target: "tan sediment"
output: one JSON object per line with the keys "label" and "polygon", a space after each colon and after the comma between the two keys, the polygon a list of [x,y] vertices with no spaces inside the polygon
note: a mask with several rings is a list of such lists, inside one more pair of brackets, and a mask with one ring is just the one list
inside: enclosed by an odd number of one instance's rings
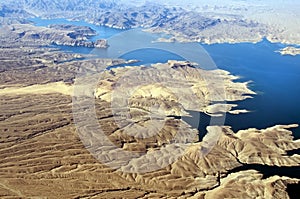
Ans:
{"label": "tan sediment", "polygon": [[66,95],[72,95],[73,93],[73,86],[67,84],[63,82],[55,82],[53,83],[43,84],[39,84],[30,86],[22,87],[12,87],[0,89],[0,95],[15,95],[34,94],[39,94],[56,93],[60,93]]}

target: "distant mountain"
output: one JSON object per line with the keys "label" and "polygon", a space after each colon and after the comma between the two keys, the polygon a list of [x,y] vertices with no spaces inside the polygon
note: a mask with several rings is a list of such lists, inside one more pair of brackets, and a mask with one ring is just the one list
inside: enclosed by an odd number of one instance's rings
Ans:
{"label": "distant mountain", "polygon": [[11,7],[4,5],[0,6],[0,17],[9,17],[18,16],[20,18],[27,18],[32,16],[31,14],[23,9],[16,7]]}
{"label": "distant mountain", "polygon": [[115,1],[113,0],[23,0],[23,6],[34,10],[38,10],[47,11],[51,10],[60,11],[78,11],[87,10],[91,8],[95,9],[100,8],[111,8],[116,5]]}
{"label": "distant mountain", "polygon": [[283,30],[251,20],[247,19],[241,15],[198,12],[184,9],[180,7],[165,6],[154,2],[144,1],[135,5],[126,0],[119,1],[115,0],[8,0],[0,2],[2,9],[0,12],[0,18],[14,18],[13,22],[10,20],[0,20],[0,24],[7,23],[7,21],[11,24],[17,19],[30,18],[27,16],[33,16],[47,18],[65,18],[71,20],[77,20],[86,21],[98,25],[102,25],[115,28],[126,29],[141,27],[153,32],[163,32],[174,36],[168,40],[163,39],[160,41],[176,41],[189,42],[194,41],[208,43],[222,43],[257,42],[264,38],[279,40],[278,37],[285,41],[289,40],[289,35],[280,36]]}
{"label": "distant mountain", "polygon": [[16,8],[23,9],[34,12],[47,12],[52,11],[56,12],[61,11],[83,11],[93,9],[108,9],[113,7],[117,4],[115,0],[17,0],[15,1],[9,0],[5,2],[1,2],[0,4]]}

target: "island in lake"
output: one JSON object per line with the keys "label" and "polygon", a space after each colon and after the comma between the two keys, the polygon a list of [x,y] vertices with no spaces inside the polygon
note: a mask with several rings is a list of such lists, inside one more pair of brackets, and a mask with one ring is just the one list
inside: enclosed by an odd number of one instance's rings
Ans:
{"label": "island in lake", "polygon": [[293,47],[289,46],[290,47],[286,47],[278,51],[276,52],[278,52],[282,55],[290,55],[295,56],[300,54],[300,48]]}

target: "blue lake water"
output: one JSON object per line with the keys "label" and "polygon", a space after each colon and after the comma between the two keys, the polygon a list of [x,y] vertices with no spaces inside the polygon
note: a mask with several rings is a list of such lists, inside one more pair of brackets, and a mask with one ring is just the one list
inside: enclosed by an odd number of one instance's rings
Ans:
{"label": "blue lake water", "polygon": [[[278,53],[273,52],[286,46],[282,44],[272,43],[264,40],[256,44],[249,43],[231,44],[224,44],[202,45],[212,58],[218,67],[228,71],[235,75],[243,77],[239,81],[254,81],[250,85],[252,90],[258,93],[253,99],[248,99],[237,103],[241,109],[246,109],[251,111],[250,113],[235,115],[227,114],[225,124],[231,126],[236,131],[241,129],[254,128],[265,128],[280,124],[300,124],[300,56],[283,56]],[[176,54],[162,50],[154,49],[141,49],[123,54],[120,58],[131,59],[137,59],[142,61],[133,65],[149,64],[160,62],[165,62],[168,60],[185,60]],[[100,26],[96,26],[85,22],[71,22],[64,19],[45,20],[39,18],[31,19],[37,26],[46,26],[52,24],[69,24],[85,26],[89,26],[98,32],[98,36],[91,38],[92,41],[101,38],[108,38],[124,31],[116,29]],[[105,49],[94,49],[82,47],[78,47],[58,46],[63,50],[79,53],[87,54],[91,53],[96,54],[100,57],[108,51]],[[201,114],[199,130],[205,128],[210,118],[208,116]],[[300,138],[300,127],[293,130],[295,138]],[[122,45],[131,45],[125,41]]]}
{"label": "blue lake water", "polygon": [[55,19],[51,19],[33,18],[28,19],[33,22],[36,25],[34,26],[39,26],[46,27],[50,25],[57,24],[70,24],[78,26],[87,26],[95,30],[98,34],[99,35],[91,37],[91,40],[94,41],[98,39],[106,39],[114,35],[123,31],[125,30],[106,27],[104,26],[99,26],[89,23],[82,21],[70,21],[66,19],[61,18]]}
{"label": "blue lake water", "polygon": [[[259,93],[253,99],[249,99],[238,103],[241,108],[245,108],[253,112],[236,116],[228,114],[226,118],[226,124],[233,126],[233,129],[243,129],[251,127],[260,128],[264,128],[278,124],[285,124],[300,123],[300,56],[283,56],[273,52],[285,46],[281,44],[273,44],[264,39],[262,42],[255,44],[246,43],[238,44],[227,44],[205,45],[203,46],[209,53],[217,64],[219,68],[230,71],[234,75],[242,76],[242,81],[253,81],[250,88]],[[293,129],[295,137],[300,138],[300,129]]]}

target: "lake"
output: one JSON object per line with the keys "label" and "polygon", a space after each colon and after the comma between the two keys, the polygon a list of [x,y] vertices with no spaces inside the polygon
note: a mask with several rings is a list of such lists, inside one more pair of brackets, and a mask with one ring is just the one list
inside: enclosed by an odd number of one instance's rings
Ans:
{"label": "lake", "polygon": [[[250,85],[251,89],[258,93],[253,99],[248,99],[237,103],[240,109],[246,109],[251,111],[250,113],[235,115],[227,114],[225,124],[232,126],[234,131],[250,128],[258,128],[258,129],[270,127],[279,124],[300,124],[300,56],[283,56],[278,53],[273,52],[287,46],[279,43],[271,43],[265,40],[255,44],[250,43],[228,44],[217,44],[209,45],[201,44],[213,59],[218,68],[226,70],[242,78],[236,81],[253,81]],[[163,62],[170,60],[185,60],[176,54],[162,50],[154,49],[140,49],[122,55],[121,58],[128,59],[137,59],[142,61],[131,65],[148,65],[152,63]],[[99,26],[79,21],[68,21],[64,19],[45,19],[35,18],[31,20],[38,26],[47,26],[51,24],[71,24],[75,25],[88,26],[96,30],[99,35],[89,38],[93,41],[102,38],[108,38],[124,31],[107,27]],[[93,49],[82,47],[78,47],[58,46],[63,50],[77,53],[90,54],[88,53],[96,54],[100,57],[108,52],[106,49]],[[208,124],[211,117],[204,114],[192,113],[196,117],[200,117],[200,123],[199,130],[203,131]],[[300,137],[300,128],[293,129],[294,135],[298,140]],[[131,45],[124,40],[121,45]],[[142,33],[146,35],[151,33]]]}
{"label": "lake", "polygon": [[[251,88],[259,94],[250,99],[244,101],[238,102],[240,108],[245,108],[253,112],[245,114],[241,114],[237,116],[228,114],[226,118],[226,124],[232,125],[234,130],[245,129],[251,127],[259,128],[264,128],[278,124],[300,124],[300,56],[283,56],[274,51],[286,46],[281,44],[274,44],[264,40],[256,44],[247,43],[235,44],[225,44],[203,45],[212,57],[219,68],[230,71],[234,75],[242,76],[241,81],[252,81]],[[293,129],[295,137],[300,138],[300,129]]]}

